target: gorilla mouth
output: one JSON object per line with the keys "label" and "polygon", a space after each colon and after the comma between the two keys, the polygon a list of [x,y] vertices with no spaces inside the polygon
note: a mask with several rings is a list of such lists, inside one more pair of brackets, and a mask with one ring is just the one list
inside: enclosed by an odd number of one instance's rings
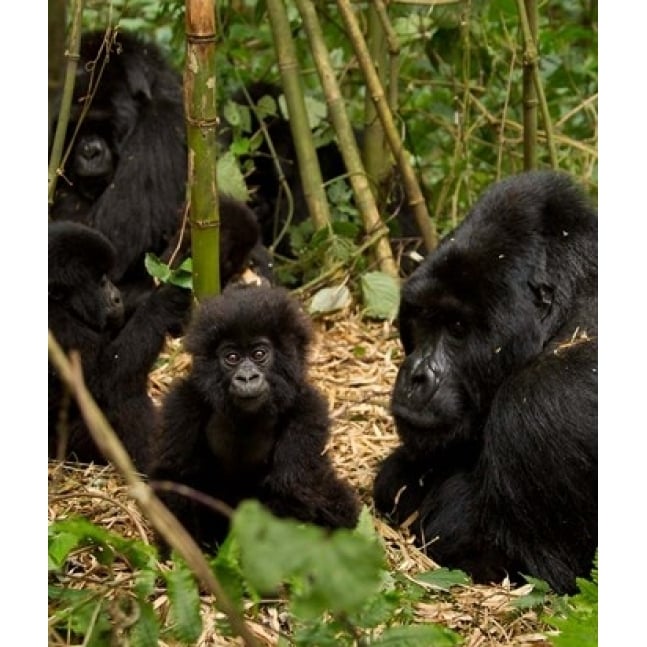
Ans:
{"label": "gorilla mouth", "polygon": [[266,403],[268,399],[268,392],[261,392],[263,393],[251,394],[237,394],[232,396],[233,401],[238,409],[250,413],[256,412],[262,408]]}
{"label": "gorilla mouth", "polygon": [[425,409],[420,409],[416,410],[411,408],[410,404],[393,401],[391,407],[391,412],[397,424],[404,423],[409,427],[418,428],[423,431],[428,431],[449,426],[449,422],[441,418],[435,410]]}

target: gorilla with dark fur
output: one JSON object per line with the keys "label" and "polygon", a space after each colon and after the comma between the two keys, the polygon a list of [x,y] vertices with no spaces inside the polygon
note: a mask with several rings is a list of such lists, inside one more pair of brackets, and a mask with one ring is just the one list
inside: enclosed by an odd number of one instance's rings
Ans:
{"label": "gorilla with dark fur", "polygon": [[[324,450],[329,437],[329,419],[326,400],[306,379],[306,355],[311,336],[310,320],[282,288],[230,286],[219,296],[203,301],[185,337],[185,347],[193,356],[192,368],[188,376],[177,381],[164,400],[162,432],[155,450],[155,463],[151,471],[151,480],[168,480],[184,484],[223,501],[233,507],[246,498],[258,499],[277,515],[314,523],[329,528],[354,527],[358,519],[359,501],[349,485],[337,477],[331,462]],[[222,542],[228,530],[228,520],[200,502],[171,491],[164,491],[159,495],[201,545],[213,548]]]}
{"label": "gorilla with dark fur", "polygon": [[[79,223],[58,222],[49,224],[48,238],[48,328],[65,351],[76,350],[80,353],[85,381],[90,391],[140,470],[145,471],[148,466],[148,451],[155,428],[156,410],[147,393],[147,377],[162,347],[167,333],[178,334],[187,316],[191,301],[190,291],[166,285],[150,293],[126,322],[121,294],[109,278],[115,262],[115,248],[100,232]],[[91,438],[75,404],[69,402],[63,385],[54,368],[48,365],[48,394],[49,457],[58,457],[58,445],[67,437],[65,456],[84,462],[105,463],[105,459]]]}
{"label": "gorilla with dark fur", "polygon": [[[183,216],[187,173],[186,129],[184,114],[181,78],[167,63],[157,47],[120,31],[104,68],[106,51],[103,31],[83,34],[71,116],[65,145],[75,141],[65,172],[72,185],[60,177],[50,214],[54,220],[74,220],[94,227],[113,243],[117,252],[113,276],[127,300],[130,286],[138,293],[142,285],[152,290],[153,284],[145,269],[143,260],[146,252],[169,256]],[[225,195],[220,197],[221,234],[221,281],[223,285],[246,267],[249,253],[259,240],[260,230],[254,212],[243,203]],[[96,88],[87,113],[83,115],[83,98]]]}
{"label": "gorilla with dark fur", "polygon": [[490,187],[464,220],[417,269],[403,286],[399,316],[400,334],[406,356],[398,374],[392,397],[392,410],[401,444],[380,466],[374,485],[375,508],[398,525],[415,515],[411,527],[419,544],[440,565],[467,570],[477,582],[499,581],[506,575],[518,583],[520,574],[542,577],[559,593],[575,591],[575,577],[589,577],[597,544],[597,213],[582,192],[567,176],[547,170],[514,176]]}

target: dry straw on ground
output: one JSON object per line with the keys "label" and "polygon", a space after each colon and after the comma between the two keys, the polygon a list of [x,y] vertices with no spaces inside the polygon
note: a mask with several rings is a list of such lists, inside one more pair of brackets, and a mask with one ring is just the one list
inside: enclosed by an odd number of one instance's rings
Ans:
{"label": "dry straw on ground", "polygon": [[[310,358],[310,378],[327,397],[333,421],[332,436],[328,449],[337,468],[357,489],[362,499],[372,511],[371,484],[378,463],[398,442],[388,409],[389,397],[402,353],[395,328],[387,323],[370,323],[346,312],[343,316],[315,322],[316,334]],[[544,633],[546,628],[532,611],[520,612],[512,609],[511,600],[530,591],[528,586],[513,590],[504,583],[497,586],[474,586],[454,587],[451,593],[417,605],[418,622],[438,622],[458,631],[465,637],[465,647],[492,647],[501,645],[534,646],[549,645]],[[79,514],[102,526],[127,536],[151,542],[150,528],[112,468],[49,462],[49,521]],[[376,519],[376,527],[383,538],[391,567],[410,576],[434,568],[435,564],[412,545],[410,537]],[[75,557],[66,577],[71,588],[93,587],[93,582],[109,580],[115,592],[132,584],[133,574],[124,563],[107,569],[85,552]],[[174,341],[169,344],[150,380],[151,395],[158,401],[174,379],[186,371],[190,360],[182,351],[180,341]],[[262,645],[275,645],[285,620],[281,605],[269,603],[247,620]],[[196,647],[243,644],[239,640],[222,637],[213,627],[217,614],[209,597],[203,597],[204,630]],[[169,610],[164,589],[159,589],[153,605],[163,617]],[[66,645],[64,637],[51,635],[50,644]],[[122,612],[113,620],[126,626],[130,619]]]}

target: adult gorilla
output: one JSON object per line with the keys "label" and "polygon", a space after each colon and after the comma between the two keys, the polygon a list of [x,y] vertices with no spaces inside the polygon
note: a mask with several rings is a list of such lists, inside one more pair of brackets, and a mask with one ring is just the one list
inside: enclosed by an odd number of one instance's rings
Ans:
{"label": "adult gorilla", "polygon": [[404,285],[400,309],[400,335],[407,356],[399,371],[392,398],[392,408],[401,444],[381,465],[374,484],[375,507],[398,524],[408,520],[420,545],[441,565],[465,569],[479,583],[527,574],[545,579],[557,592],[573,592],[577,576],[589,576],[597,540],[597,214],[580,190],[566,176],[549,171],[524,173],[495,184]]}
{"label": "adult gorilla", "polygon": [[[157,410],[148,394],[147,379],[162,348],[167,334],[178,334],[188,318],[191,302],[190,291],[170,285],[164,285],[148,294],[129,319],[124,320],[124,306],[119,289],[109,279],[115,258],[115,250],[107,238],[95,230],[79,223],[57,222],[48,225],[48,327],[66,352],[76,350],[80,355],[86,384],[140,470],[147,471],[150,454],[150,446],[157,423]],[[75,403],[71,401],[53,365],[48,365],[48,449],[50,457],[75,458],[82,462],[104,463],[105,459],[93,440]]]}
{"label": "adult gorilla", "polygon": [[[140,293],[142,283],[147,291],[153,287],[143,262],[146,251],[163,256],[173,249],[184,209],[187,174],[186,131],[181,78],[168,64],[157,47],[121,31],[107,53],[104,32],[90,32],[83,35],[70,124],[66,139],[67,144],[74,138],[74,146],[66,169],[71,185],[61,177],[50,213],[54,220],[73,220],[91,226],[105,235],[115,246],[117,254],[113,277],[128,302],[128,292]],[[258,241],[260,232],[255,215],[246,205],[228,196],[220,195],[221,233],[221,279],[223,284],[245,268],[249,254]],[[83,99],[88,95],[92,96],[88,112],[83,114]]]}

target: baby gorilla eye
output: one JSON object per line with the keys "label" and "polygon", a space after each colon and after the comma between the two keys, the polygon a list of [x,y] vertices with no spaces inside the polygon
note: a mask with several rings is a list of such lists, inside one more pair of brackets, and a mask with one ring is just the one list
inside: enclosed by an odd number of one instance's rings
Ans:
{"label": "baby gorilla eye", "polygon": [[251,356],[254,361],[258,363],[262,362],[267,356],[267,349],[260,347],[253,350]]}
{"label": "baby gorilla eye", "polygon": [[235,351],[230,351],[225,354],[224,358],[227,365],[233,366],[237,365],[240,361],[241,357],[239,353]]}

